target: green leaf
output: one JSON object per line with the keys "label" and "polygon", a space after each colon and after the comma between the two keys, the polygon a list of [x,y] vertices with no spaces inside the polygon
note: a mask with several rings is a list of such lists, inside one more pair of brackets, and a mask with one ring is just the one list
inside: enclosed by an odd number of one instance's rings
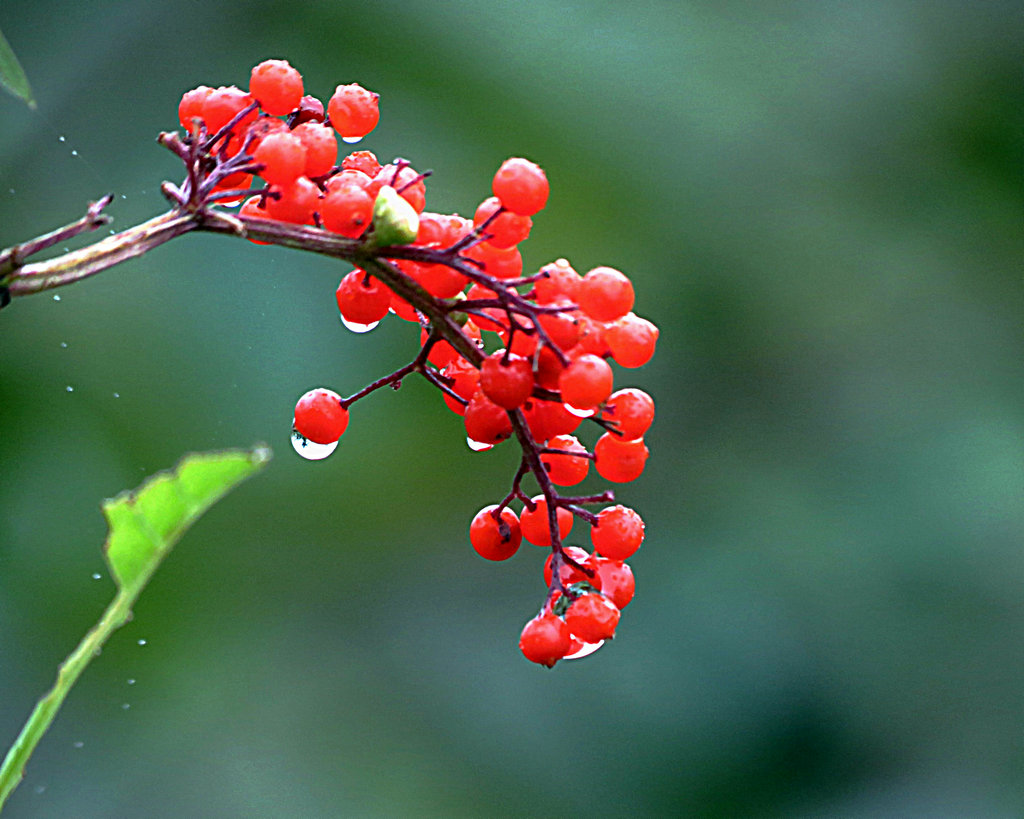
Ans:
{"label": "green leaf", "polygon": [[34,110],[36,106],[27,77],[8,42],[0,31],[0,84],[13,94],[26,102]]}
{"label": "green leaf", "polygon": [[122,590],[144,585],[179,538],[200,515],[238,483],[261,469],[272,457],[269,448],[258,446],[253,449],[186,455],[174,469],[154,475],[134,491],[126,492],[104,502],[102,507],[110,528],[104,552],[112,577]]}

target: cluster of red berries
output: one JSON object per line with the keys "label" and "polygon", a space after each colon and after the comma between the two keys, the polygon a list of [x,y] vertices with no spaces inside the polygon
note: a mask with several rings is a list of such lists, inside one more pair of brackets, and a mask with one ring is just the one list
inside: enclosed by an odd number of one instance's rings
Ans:
{"label": "cluster of red berries", "polygon": [[[326,106],[304,93],[301,75],[286,62],[270,59],[253,68],[248,94],[236,88],[199,88],[185,93],[178,111],[181,123],[221,167],[240,158],[268,184],[243,203],[239,216],[316,226],[359,242],[351,257],[360,265],[343,277],[335,293],[340,316],[348,328],[365,333],[390,313],[420,326],[420,346],[415,360],[347,398],[323,387],[304,394],[295,406],[292,443],[305,458],[321,458],[332,452],[348,424],[351,403],[416,371],[439,388],[448,407],[463,418],[467,441],[474,450],[487,450],[514,435],[522,447],[522,461],[506,498],[479,511],[470,523],[470,542],[479,555],[494,562],[511,558],[524,539],[550,552],[543,571],[548,590],[542,610],[523,629],[519,647],[529,660],[551,667],[560,659],[586,656],[614,635],[621,611],[634,596],[634,577],[626,561],[640,548],[644,535],[644,520],[628,506],[609,505],[594,514],[585,505],[613,502],[613,492],[568,496],[558,489],[583,483],[592,466],[607,482],[624,483],[640,477],[649,454],[644,437],[654,418],[654,400],[636,387],[615,390],[612,363],[627,369],[643,366],[654,353],[659,329],[633,313],[634,289],[628,277],[612,267],[598,266],[582,276],[563,258],[526,275],[518,245],[529,236],[533,218],[547,203],[549,187],[544,170],[523,157],[505,160],[492,179],[492,195],[481,201],[472,218],[426,211],[426,178],[402,159],[382,166],[370,151],[351,152],[338,165],[335,132],[350,142],[367,134],[378,122],[378,96],[356,85],[339,86]],[[223,204],[252,181],[221,174],[208,198]],[[588,526],[591,550],[565,543],[578,517]],[[591,451],[573,434],[588,420],[601,430]],[[530,497],[520,485],[531,474],[541,492]]]}

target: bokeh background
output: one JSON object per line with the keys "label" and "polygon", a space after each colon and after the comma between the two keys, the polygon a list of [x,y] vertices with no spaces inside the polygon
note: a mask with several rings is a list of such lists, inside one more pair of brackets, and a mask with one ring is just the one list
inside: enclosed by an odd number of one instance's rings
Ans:
{"label": "bokeh background", "polygon": [[1024,457],[1021,11],[1018,4],[868,0],[856,3],[782,2],[248,2],[7,0],[0,22],[35,87],[38,112],[0,94],[0,245],[22,240],[80,215],[86,202],[112,190],[117,229],[163,211],[159,182],[181,176],[176,160],[153,140],[175,124],[179,94],[198,84],[245,84],[250,66],[268,56],[289,58],[317,96],[356,80],[382,94],[382,121],[364,147],[432,169],[428,207],[471,213],[503,158],[524,154],[546,167],[554,192],[523,252],[531,268],[565,255],[581,270],[610,263],[634,277],[640,311],[663,329],[657,358],[643,371],[622,371],[619,383],[645,387],[659,402],[647,473],[618,494],[646,517],[648,538],[633,562],[639,585],[613,646],[547,673],[517,654],[517,633],[541,602],[540,551],[527,546],[508,564],[487,564],[470,551],[465,530],[474,511],[505,493],[517,459],[513,448],[470,453],[460,423],[421,382],[358,404],[339,450],[322,464],[298,459],[287,440],[294,399],[317,384],[350,392],[410,358],[416,330],[396,319],[361,337],[340,327],[332,292],[346,268],[332,261],[215,236],[189,236],[83,284],[16,302],[0,315],[0,737],[4,748],[114,590],[99,555],[105,531],[97,503],[193,451],[268,442],[277,454],[269,469],[214,508],[177,547],[120,631],[76,687],[8,806],[11,817],[348,816],[1020,816],[1024,808]]}

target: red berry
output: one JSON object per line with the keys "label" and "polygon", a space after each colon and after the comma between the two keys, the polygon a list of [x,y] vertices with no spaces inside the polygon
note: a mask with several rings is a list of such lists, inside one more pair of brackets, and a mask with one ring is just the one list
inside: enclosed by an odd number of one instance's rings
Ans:
{"label": "red berry", "polygon": [[292,112],[290,120],[294,126],[307,122],[312,122],[323,123],[325,119],[324,106],[320,100],[312,96],[306,95],[301,98],[298,108]]}
{"label": "red berry", "polygon": [[187,133],[191,133],[193,128],[193,118],[203,119],[203,112],[206,98],[210,95],[213,89],[202,84],[196,88],[186,92],[182,97],[178,109],[179,122]]}
{"label": "red berry", "polygon": [[[457,359],[443,369],[441,374],[453,382],[449,387],[453,392],[462,398],[468,403],[479,387],[479,370],[468,362],[461,358]],[[466,405],[456,400],[446,392],[444,398],[446,405],[456,414],[465,415]]]}
{"label": "red berry", "polygon": [[[538,314],[538,320],[554,345],[564,352],[572,349],[578,342],[580,331],[580,325],[573,311],[567,309],[559,312]],[[545,307],[561,306],[567,308],[571,303],[567,297],[561,296],[554,296],[550,301],[545,303]]]}
{"label": "red berry", "polygon": [[419,213],[425,209],[425,184],[419,173],[408,165],[402,166],[400,170],[396,164],[389,164],[380,168],[374,177],[369,190],[375,199],[381,187],[388,185],[392,187]]}
{"label": "red berry", "polygon": [[468,438],[473,441],[482,444],[496,444],[508,438],[512,433],[512,425],[506,410],[489,400],[483,392],[479,390],[473,394],[465,411],[464,422]]}
{"label": "red berry", "polygon": [[351,185],[366,190],[369,194],[369,189],[372,181],[371,178],[361,171],[354,169],[345,169],[329,177],[324,183],[325,192],[329,193],[339,188]]}
{"label": "red berry", "polygon": [[594,319],[607,322],[620,318],[632,309],[635,297],[632,283],[623,273],[611,267],[597,267],[588,272],[582,279],[577,296],[577,301],[582,311]]}
{"label": "red berry", "polygon": [[620,505],[615,505],[601,510],[597,516],[597,524],[590,529],[591,540],[596,550],[605,557],[620,561],[628,559],[639,549],[644,537],[644,521],[633,509]]}
{"label": "red berry", "polygon": [[550,439],[548,444],[549,448],[575,454],[546,453],[541,456],[541,460],[553,483],[560,486],[573,486],[583,481],[588,474],[590,461],[586,456],[588,451],[573,435],[558,435]]}
{"label": "red berry", "polygon": [[[252,104],[254,100],[251,95],[234,86],[221,87],[211,91],[203,100],[201,117],[205,121],[208,134],[212,135],[216,133],[245,108]],[[242,134],[257,117],[257,113],[254,109],[250,114],[243,118],[234,128],[235,134]]]}
{"label": "red berry", "polygon": [[[531,498],[535,508],[531,510],[527,504],[520,515],[520,523],[523,536],[530,542],[538,546],[551,546],[551,535],[547,502],[543,495],[538,495]],[[569,535],[573,525],[573,514],[567,509],[558,506],[557,513],[559,536],[561,540]]]}
{"label": "red berry", "polygon": [[607,480],[615,482],[630,482],[642,474],[649,452],[642,438],[624,441],[613,433],[605,433],[598,440],[594,448],[595,466],[599,474]]}
{"label": "red berry", "polygon": [[260,63],[252,69],[249,87],[250,94],[258,100],[263,111],[274,116],[289,114],[300,105],[303,95],[303,83],[301,74],[286,61],[271,59]]}
{"label": "red berry", "polygon": [[478,228],[490,219],[484,232],[491,235],[487,242],[498,248],[511,248],[528,237],[533,221],[527,216],[522,216],[506,210],[491,218],[502,206],[497,197],[490,197],[480,204],[475,213],[473,221],[474,226]]}
{"label": "red berry", "polygon": [[321,123],[311,121],[297,125],[292,131],[302,142],[306,150],[306,159],[304,173],[309,178],[321,177],[329,173],[334,166],[337,156],[337,143],[333,129]]}
{"label": "red berry", "polygon": [[355,184],[334,186],[321,202],[320,207],[321,221],[325,229],[349,238],[357,238],[362,235],[372,222],[373,214],[373,199],[369,193]]}
{"label": "red berry", "polygon": [[470,526],[470,539],[473,547],[481,557],[489,560],[500,561],[510,558],[520,546],[522,537],[518,518],[510,508],[504,507],[500,513],[500,524],[495,514],[498,505],[489,505],[480,510],[473,519]]}
{"label": "red berry", "polygon": [[598,556],[592,560],[601,584],[593,584],[620,610],[627,606],[634,596],[635,592],[635,581],[633,573],[628,564],[618,561]]}
{"label": "red berry", "polygon": [[552,613],[543,613],[527,623],[520,636],[519,647],[524,656],[530,661],[552,668],[567,652],[571,642],[570,632],[564,621]]}
{"label": "red berry", "polygon": [[640,367],[647,363],[654,354],[659,332],[658,328],[651,322],[630,312],[608,326],[605,331],[605,339],[615,361],[622,366],[630,368]]}
{"label": "red berry", "polygon": [[541,444],[559,435],[566,435],[575,431],[582,421],[580,417],[569,412],[561,402],[557,402],[535,399],[531,399],[523,405],[524,416],[530,429],[531,435],[536,442]]}
{"label": "red berry", "polygon": [[499,406],[509,410],[519,407],[531,394],[534,383],[533,371],[529,361],[521,356],[512,354],[506,355],[504,350],[499,350],[486,357],[480,367],[480,387],[490,400]]}
{"label": "red berry", "polygon": [[522,158],[510,158],[504,162],[495,175],[493,181],[493,193],[500,200],[502,205],[514,213],[524,216],[531,216],[542,209],[547,202],[549,187],[545,172],[534,163]]}
{"label": "red berry", "polygon": [[481,262],[483,266],[483,272],[498,279],[506,280],[521,277],[523,272],[523,262],[521,253],[517,247],[500,248],[488,242],[482,242],[464,251],[463,256]]}
{"label": "red berry", "polygon": [[371,151],[365,150],[359,150],[351,153],[343,159],[341,165],[343,169],[350,170],[360,170],[372,179],[380,171],[381,166],[377,158]]}
{"label": "red berry", "polygon": [[559,297],[564,297],[570,302],[574,302],[578,292],[581,277],[565,258],[561,258],[544,266],[539,271],[546,276],[534,283],[537,303],[548,303]]}
{"label": "red berry", "polygon": [[392,295],[387,286],[370,276],[360,269],[355,269],[347,274],[341,281],[336,291],[336,298],[340,313],[348,321],[354,324],[368,325],[381,320],[388,312]]}
{"label": "red berry", "polygon": [[340,406],[340,396],[333,391],[323,388],[317,388],[304,394],[296,404],[293,425],[296,431],[305,438],[318,444],[327,444],[336,442],[346,429],[349,418],[348,411]]}
{"label": "red berry", "polygon": [[[585,582],[597,589],[602,590],[602,580],[595,570],[595,557],[579,547],[568,546],[563,548],[563,554],[578,566],[566,559],[560,560],[559,578],[563,586],[568,586],[576,583]],[[545,561],[543,572],[545,585],[551,587],[552,577],[552,565],[554,561],[554,553],[552,552]],[[594,569],[594,574],[588,574],[587,569]]]}
{"label": "red berry", "polygon": [[562,372],[559,378],[559,388],[563,402],[577,409],[587,410],[598,406],[608,398],[613,389],[613,374],[610,367],[604,359],[592,354],[584,354],[571,362]]}
{"label": "red berry", "polygon": [[269,133],[262,139],[253,154],[256,161],[265,166],[259,173],[262,178],[272,185],[287,186],[304,172],[306,161],[306,149],[299,137],[288,131]]}
{"label": "red berry", "polygon": [[620,617],[619,609],[600,593],[587,593],[574,600],[565,615],[565,622],[571,633],[585,643],[596,643],[613,637]]}
{"label": "red berry", "polygon": [[361,138],[373,130],[379,120],[379,95],[364,88],[358,84],[338,85],[328,104],[328,114],[331,124],[343,139],[354,140]]}
{"label": "red berry", "polygon": [[614,423],[616,431],[620,432],[622,440],[630,440],[642,437],[652,424],[655,412],[654,402],[649,394],[636,388],[625,388],[612,393],[601,412],[601,418]]}
{"label": "red berry", "polygon": [[289,184],[282,187],[273,186],[270,191],[281,194],[279,198],[268,196],[266,206],[266,212],[270,217],[279,221],[297,224],[313,224],[313,214],[318,208],[320,201],[320,192],[318,187],[305,176],[300,176]]}

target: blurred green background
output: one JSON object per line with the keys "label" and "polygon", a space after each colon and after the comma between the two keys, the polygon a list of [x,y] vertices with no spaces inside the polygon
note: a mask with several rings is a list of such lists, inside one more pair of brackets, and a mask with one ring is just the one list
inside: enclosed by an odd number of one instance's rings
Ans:
{"label": "blurred green background", "polygon": [[250,66],[267,57],[289,58],[319,97],[355,80],[382,94],[382,121],[364,147],[432,169],[428,208],[471,213],[503,158],[524,154],[546,167],[554,192],[523,252],[531,268],[564,255],[580,270],[607,263],[631,274],[641,312],[663,329],[656,360],[618,382],[647,388],[659,402],[646,475],[617,492],[647,519],[647,542],[633,561],[639,588],[613,646],[549,673],[522,660],[516,636],[541,603],[540,552],[526,545],[508,564],[484,564],[465,536],[471,514],[507,491],[516,451],[469,452],[461,425],[422,382],[359,403],[338,452],[320,464],[300,460],[287,441],[294,399],[317,384],[351,392],[411,357],[416,331],[397,319],[362,337],[339,325],[332,292],[347,266],[216,236],[188,236],[84,284],[15,302],[0,315],[0,738],[5,748],[66,655],[113,595],[99,552],[105,531],[97,503],[191,451],[268,442],[277,454],[269,469],[212,510],[179,545],[119,632],[76,687],[8,807],[11,817],[348,816],[1020,816],[1024,810],[1024,389],[1022,385],[1022,36],[1019,3],[892,2],[376,2],[234,3],[21,0],[0,5],[0,24],[34,84],[38,112],[0,94],[0,246],[79,217],[86,202],[112,190],[117,229],[163,211],[159,182],[181,177],[177,161],[153,139],[175,125],[179,94],[198,84],[246,84]]}

